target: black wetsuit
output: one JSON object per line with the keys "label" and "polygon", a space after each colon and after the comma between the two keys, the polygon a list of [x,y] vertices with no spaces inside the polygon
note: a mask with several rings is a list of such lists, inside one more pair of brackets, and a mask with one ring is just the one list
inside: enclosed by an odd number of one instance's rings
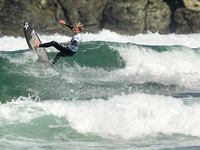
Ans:
{"label": "black wetsuit", "polygon": [[[71,50],[70,49],[69,47],[54,41],[52,41],[47,43],[41,44],[39,44],[39,47],[50,47],[52,46],[59,50],[60,52],[57,54],[52,62],[54,64],[57,62],[60,57],[64,57],[69,56],[69,57],[73,56],[76,52],[75,52]],[[73,26],[66,24],[64,24],[68,27],[72,30],[73,30]],[[72,45],[76,45],[77,43],[77,41],[74,41],[70,44]]]}

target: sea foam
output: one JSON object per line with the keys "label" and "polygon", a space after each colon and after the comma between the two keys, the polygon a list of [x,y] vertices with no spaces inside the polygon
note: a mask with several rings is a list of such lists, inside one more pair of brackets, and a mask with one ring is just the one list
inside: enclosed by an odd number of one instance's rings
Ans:
{"label": "sea foam", "polygon": [[[1,122],[7,122],[4,125],[17,122],[21,122],[28,123],[35,119],[43,117],[53,116],[56,118],[65,118],[71,128],[79,133],[84,135],[93,134],[105,138],[121,138],[125,139],[142,138],[149,136],[156,136],[160,134],[170,135],[175,134],[180,134],[200,137],[200,121],[199,117],[200,113],[200,104],[196,101],[193,103],[186,103],[182,100],[168,96],[153,95],[134,93],[129,95],[116,95],[105,100],[101,99],[71,101],[59,100],[49,100],[41,102],[22,101],[8,103],[0,106],[0,112]],[[58,125],[62,122],[57,121]]]}

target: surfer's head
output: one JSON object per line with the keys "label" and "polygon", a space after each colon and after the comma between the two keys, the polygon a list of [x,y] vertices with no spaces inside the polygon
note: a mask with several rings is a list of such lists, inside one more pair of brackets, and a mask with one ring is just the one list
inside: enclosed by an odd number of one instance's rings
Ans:
{"label": "surfer's head", "polygon": [[75,23],[74,29],[74,33],[75,35],[83,31],[84,30],[83,25],[80,24],[82,23]]}

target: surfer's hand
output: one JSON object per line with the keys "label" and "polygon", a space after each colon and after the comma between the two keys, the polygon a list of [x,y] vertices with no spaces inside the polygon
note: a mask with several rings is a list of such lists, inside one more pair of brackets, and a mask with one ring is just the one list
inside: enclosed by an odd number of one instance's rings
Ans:
{"label": "surfer's hand", "polygon": [[71,43],[72,42],[68,41],[68,44],[71,45]]}
{"label": "surfer's hand", "polygon": [[59,22],[64,25],[66,24],[65,21],[61,20]]}

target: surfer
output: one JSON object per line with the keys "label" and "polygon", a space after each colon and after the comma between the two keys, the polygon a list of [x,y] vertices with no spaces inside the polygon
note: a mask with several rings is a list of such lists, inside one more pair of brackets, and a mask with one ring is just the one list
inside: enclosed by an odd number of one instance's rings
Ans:
{"label": "surfer", "polygon": [[56,64],[59,58],[62,57],[66,57],[66,56],[70,57],[74,55],[77,51],[82,42],[82,37],[81,32],[82,32],[84,28],[82,27],[84,26],[79,23],[75,24],[75,26],[69,25],[65,22],[65,21],[61,20],[59,22],[64,25],[65,25],[71,29],[74,33],[72,38],[71,41],[68,41],[68,46],[66,46],[55,41],[47,42],[49,43],[40,44],[38,43],[38,39],[35,40],[34,47],[49,47],[53,46],[54,47],[60,51],[55,57],[52,62],[54,64]]}

